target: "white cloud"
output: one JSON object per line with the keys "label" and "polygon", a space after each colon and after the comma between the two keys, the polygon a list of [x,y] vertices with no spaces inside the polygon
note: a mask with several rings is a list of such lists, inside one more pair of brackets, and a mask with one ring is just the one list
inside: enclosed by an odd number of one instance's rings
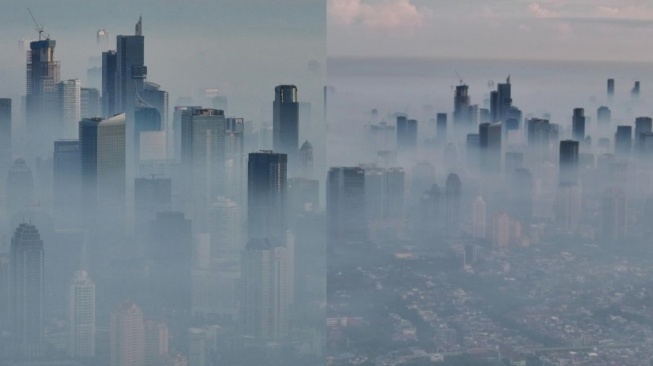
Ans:
{"label": "white cloud", "polygon": [[540,18],[550,18],[559,16],[560,15],[556,12],[543,6],[538,3],[532,3],[529,5],[529,9],[534,16]]}
{"label": "white cloud", "polygon": [[328,6],[328,10],[330,17],[343,24],[349,25],[355,23],[359,23],[369,28],[384,28],[388,29],[405,28],[415,28],[423,25],[425,16],[425,13],[421,11],[409,0],[385,0],[373,3],[362,0],[329,0]]}

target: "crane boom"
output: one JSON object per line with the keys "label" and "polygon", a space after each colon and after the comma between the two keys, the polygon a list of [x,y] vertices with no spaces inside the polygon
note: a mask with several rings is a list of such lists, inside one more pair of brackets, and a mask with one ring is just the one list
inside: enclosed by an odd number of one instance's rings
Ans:
{"label": "crane boom", "polygon": [[38,23],[33,15],[33,14],[29,8],[27,8],[28,11],[35,25],[35,29],[39,34],[39,42],[42,38],[42,34],[44,33],[44,28],[43,26],[38,24]]}

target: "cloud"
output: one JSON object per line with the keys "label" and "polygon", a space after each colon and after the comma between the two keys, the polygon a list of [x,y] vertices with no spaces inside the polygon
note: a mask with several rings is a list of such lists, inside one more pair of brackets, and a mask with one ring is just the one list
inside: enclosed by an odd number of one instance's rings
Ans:
{"label": "cloud", "polygon": [[538,3],[532,3],[529,5],[529,9],[534,16],[540,18],[551,18],[559,16],[559,14],[558,13],[554,11],[544,7]]}
{"label": "cloud", "polygon": [[363,0],[329,0],[328,7],[329,16],[340,23],[348,25],[359,23],[366,27],[379,29],[380,28],[390,29],[419,27],[423,25],[426,14],[419,9],[409,0],[383,0],[379,2],[366,2]]}

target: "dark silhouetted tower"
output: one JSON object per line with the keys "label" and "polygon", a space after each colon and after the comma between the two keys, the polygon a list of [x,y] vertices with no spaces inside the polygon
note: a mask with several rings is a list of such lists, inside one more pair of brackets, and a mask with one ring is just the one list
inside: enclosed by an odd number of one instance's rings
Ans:
{"label": "dark silhouetted tower", "polygon": [[417,120],[412,119],[408,119],[404,116],[398,116],[396,122],[396,134],[397,149],[400,151],[406,151],[415,150],[417,145],[417,129],[418,125]]}
{"label": "dark silhouetted tower", "polygon": [[615,84],[615,80],[611,78],[607,80],[607,95],[609,99],[612,99],[613,95],[614,97]]}
{"label": "dark silhouetted tower", "polygon": [[628,156],[632,149],[632,126],[625,126],[621,125],[617,126],[617,130],[615,134],[615,154],[622,156]]}
{"label": "dark silhouetted tower", "polygon": [[468,125],[471,120],[470,111],[471,103],[470,98],[468,94],[468,86],[463,84],[456,86],[455,90],[454,105],[453,119],[454,125],[457,128]]}
{"label": "dark silhouetted tower", "polygon": [[275,99],[273,105],[273,147],[274,151],[287,155],[292,168],[298,163],[295,161],[299,146],[299,104],[297,98],[297,87],[293,85],[280,85],[275,88]]}
{"label": "dark silhouetted tower", "polygon": [[578,179],[579,155],[579,142],[572,140],[564,140],[560,141],[559,158],[559,179],[561,183],[576,183]]}
{"label": "dark silhouetted tower", "polygon": [[0,98],[0,172],[6,172],[11,163],[12,153],[12,100],[8,98]]}
{"label": "dark silhouetted tower", "polygon": [[572,125],[572,138],[577,141],[583,141],[585,138],[585,124],[586,120],[584,114],[584,109],[580,108],[575,108],[573,112]]}
{"label": "dark silhouetted tower", "polygon": [[598,108],[597,113],[597,124],[601,126],[609,126],[611,123],[611,110],[606,106],[602,106]]}
{"label": "dark silhouetted tower", "polygon": [[44,269],[44,251],[43,242],[38,231],[34,225],[21,223],[15,231],[11,243],[11,319],[13,319],[13,338],[16,343],[18,353],[24,357],[31,358],[40,357],[43,352],[43,321]]}
{"label": "dark silhouetted tower", "polygon": [[262,151],[249,154],[248,169],[248,230],[249,238],[267,238],[279,240],[284,240],[287,227],[287,155],[270,151]]}
{"label": "dark silhouetted tower", "polygon": [[82,217],[82,169],[80,143],[78,140],[61,140],[54,142],[54,164],[53,187],[53,207],[58,228],[78,228]]}
{"label": "dark silhouetted tower", "polygon": [[[110,116],[117,113],[116,102],[116,88],[117,66],[117,58],[116,51],[107,51],[102,53],[102,112],[103,116]],[[83,116],[84,118],[95,117],[100,117],[98,116]]]}
{"label": "dark silhouetted tower", "polygon": [[447,138],[447,114],[445,113],[438,113],[437,115],[436,130],[436,138],[438,142],[442,143],[446,142]]}
{"label": "dark silhouetted tower", "polygon": [[340,245],[350,242],[358,242],[367,240],[367,227],[365,189],[365,170],[360,167],[334,167],[329,170],[327,178],[327,234],[329,245]]}

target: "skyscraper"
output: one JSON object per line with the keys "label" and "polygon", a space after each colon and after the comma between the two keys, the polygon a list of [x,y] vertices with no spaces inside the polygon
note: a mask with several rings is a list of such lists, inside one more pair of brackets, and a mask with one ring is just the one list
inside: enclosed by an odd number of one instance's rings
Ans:
{"label": "skyscraper", "polygon": [[224,197],[218,197],[217,201],[213,204],[209,210],[209,216],[211,239],[211,257],[215,263],[221,261],[226,262],[238,262],[238,258],[244,247],[243,233],[243,224],[242,209],[236,202]]}
{"label": "skyscraper", "polygon": [[116,79],[115,90],[116,94],[115,103],[115,113],[123,112],[127,114],[127,119],[131,119],[134,111],[136,100],[136,94],[143,90],[143,83],[147,75],[147,68],[144,63],[144,37],[142,34],[142,20],[140,17],[135,29],[135,35],[118,35],[116,49]]}
{"label": "skyscraper", "polygon": [[601,126],[607,126],[611,124],[611,111],[609,107],[605,106],[602,106],[598,108],[597,113],[597,124]]}
{"label": "skyscraper", "polygon": [[572,125],[572,138],[577,141],[584,141],[585,137],[585,127],[586,119],[584,115],[584,108],[575,108],[573,112]]}
{"label": "skyscraper", "polygon": [[44,247],[39,232],[34,225],[22,223],[15,230],[11,243],[11,274],[10,278],[11,284],[10,294],[11,298],[10,310],[13,323],[12,334],[19,355],[29,358],[41,357],[43,350],[43,323],[44,269]]}
{"label": "skyscraper", "polygon": [[6,172],[12,160],[12,100],[8,98],[0,98],[0,172]]}
{"label": "skyscraper", "polygon": [[105,208],[112,213],[118,215],[124,215],[126,183],[126,125],[125,114],[121,113],[112,117],[99,122],[97,132],[97,175],[98,203],[99,207]]}
{"label": "skyscraper", "polygon": [[[116,51],[107,51],[102,53],[102,116],[110,116],[118,113],[116,106],[116,95],[117,59]],[[84,118],[95,117],[99,117],[97,116],[83,116]]]}
{"label": "skyscraper", "polygon": [[627,157],[630,153],[632,149],[632,126],[619,125],[621,126],[617,126],[617,130],[615,134],[615,152],[617,156]]}
{"label": "skyscraper", "polygon": [[287,155],[292,171],[297,165],[296,158],[299,146],[299,106],[297,96],[297,87],[293,85],[280,85],[275,88],[275,99],[273,105],[273,150]]}
{"label": "skyscraper", "polygon": [[68,353],[70,357],[78,357],[83,358],[95,356],[96,321],[95,314],[95,285],[91,280],[86,270],[76,272],[72,281],[69,286],[68,303]]}
{"label": "skyscraper", "polygon": [[365,182],[366,178],[364,169],[360,167],[334,167],[329,170],[327,178],[327,236],[329,245],[342,245],[348,242],[359,242],[367,240],[367,228]]}
{"label": "skyscraper", "polygon": [[615,84],[615,80],[611,78],[607,80],[607,93],[608,99],[612,99],[612,98],[614,95]]}
{"label": "skyscraper", "polygon": [[637,145],[637,149],[641,154],[641,135],[653,132],[653,119],[650,117],[637,117],[635,121],[635,131],[634,138],[636,147]]}
{"label": "skyscraper", "polygon": [[70,80],[62,81],[57,84],[58,92],[58,101],[59,121],[58,132],[55,136],[56,138],[71,139],[77,138],[78,124],[81,119],[81,82],[77,79],[72,79]]}
{"label": "skyscraper", "polygon": [[249,154],[248,169],[248,238],[275,238],[282,241],[288,228],[287,221],[287,155],[270,151],[262,151]]}
{"label": "skyscraper", "polygon": [[145,346],[144,333],[144,324],[142,311],[136,304],[131,301],[125,301],[116,307],[111,314],[110,325],[110,366],[145,366],[144,353]]}
{"label": "skyscraper", "polygon": [[163,363],[168,353],[169,339],[169,332],[167,324],[165,322],[157,321],[153,319],[146,319],[144,322],[144,366],[158,366]]}
{"label": "skyscraper", "polygon": [[243,335],[263,340],[280,340],[288,334],[289,308],[292,301],[292,257],[291,253],[292,247],[279,243],[275,244],[266,238],[255,238],[248,242],[242,255],[242,280],[243,286],[239,318]]}
{"label": "skyscraper", "polygon": [[579,159],[579,142],[571,140],[560,141],[559,158],[559,179],[562,184],[564,182],[569,183],[576,183],[578,179]]}
{"label": "skyscraper", "polygon": [[25,101],[26,111],[26,127],[30,134],[28,150],[36,156],[44,156],[48,154],[48,150],[52,147],[51,142],[56,132],[57,115],[52,111],[57,111],[58,101],[57,85],[60,80],[60,63],[54,60],[54,51],[56,43],[54,40],[47,39],[30,42],[30,51],[28,51],[27,64],[26,97]]}
{"label": "skyscraper", "polygon": [[60,140],[54,142],[54,163],[53,186],[53,207],[58,228],[70,228],[79,227],[82,212],[82,169],[80,143],[78,140]]}
{"label": "skyscraper", "polygon": [[459,129],[461,126],[465,126],[470,123],[471,118],[470,113],[471,102],[468,93],[468,86],[464,84],[456,86],[455,92],[454,103],[453,121],[455,129]]}
{"label": "skyscraper", "polygon": [[409,119],[405,116],[398,116],[396,122],[396,141],[398,151],[408,151],[415,150],[417,146],[417,140],[418,124],[417,120]]}
{"label": "skyscraper", "polygon": [[[102,107],[100,91],[94,88],[80,88],[80,100],[81,118],[89,118],[98,117],[102,115]],[[78,120],[75,125],[75,137],[77,137],[77,126]]]}
{"label": "skyscraper", "polygon": [[497,90],[491,94],[491,107],[490,111],[491,117],[491,122],[505,121],[507,116],[508,111],[512,104],[511,91],[510,76],[508,76],[505,83],[497,83]]}
{"label": "skyscraper", "polygon": [[244,205],[246,201],[245,194],[245,162],[247,157],[244,152],[245,147],[244,130],[244,120],[241,118],[227,118],[225,132],[225,166],[226,172],[225,191],[225,195],[235,201],[240,205]]}
{"label": "skyscraper", "polygon": [[437,115],[436,130],[436,139],[441,143],[442,143],[446,142],[447,138],[447,114],[445,113],[438,113]]}
{"label": "skyscraper", "polygon": [[309,179],[313,179],[313,148],[310,142],[307,139],[302,145],[299,151],[299,172],[301,178]]}

